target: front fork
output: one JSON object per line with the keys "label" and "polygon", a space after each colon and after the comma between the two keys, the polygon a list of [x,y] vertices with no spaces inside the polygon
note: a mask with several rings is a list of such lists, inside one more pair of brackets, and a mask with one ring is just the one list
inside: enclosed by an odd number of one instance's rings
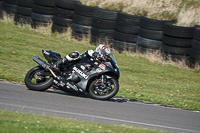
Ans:
{"label": "front fork", "polygon": [[105,78],[104,77],[106,76],[102,75],[101,78],[103,84],[105,80],[104,81]]}
{"label": "front fork", "polygon": [[107,81],[107,79],[105,75],[101,75],[101,78],[98,79],[95,84],[95,90],[100,93],[102,93],[103,91],[103,93],[107,92],[110,88],[110,85]]}

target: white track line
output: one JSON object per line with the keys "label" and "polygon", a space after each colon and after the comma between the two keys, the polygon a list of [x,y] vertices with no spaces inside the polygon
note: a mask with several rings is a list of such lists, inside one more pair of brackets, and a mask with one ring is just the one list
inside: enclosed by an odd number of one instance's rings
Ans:
{"label": "white track line", "polygon": [[186,129],[173,127],[166,126],[160,125],[151,124],[138,122],[125,120],[118,119],[105,117],[99,116],[90,115],[86,114],[75,113],[62,111],[48,109],[33,107],[28,106],[16,105],[12,104],[0,103],[0,105],[4,105],[18,107],[25,109],[25,108],[30,109],[35,109],[44,111],[56,113],[60,113],[64,114],[73,115],[87,117],[95,118],[100,119],[113,121],[122,122],[134,124],[149,126],[156,127],[164,128],[169,129],[183,131],[190,132],[199,133],[199,131]]}

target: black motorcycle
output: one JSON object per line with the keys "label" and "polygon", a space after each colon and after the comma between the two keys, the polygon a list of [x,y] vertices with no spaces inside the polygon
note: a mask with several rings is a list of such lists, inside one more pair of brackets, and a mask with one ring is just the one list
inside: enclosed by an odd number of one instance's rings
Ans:
{"label": "black motorcycle", "polygon": [[52,66],[55,62],[61,59],[61,54],[48,50],[41,50],[47,62],[43,61],[42,59],[37,56],[33,56],[33,60],[40,65],[35,67],[28,71],[25,77],[25,85],[31,90],[42,91],[46,90],[51,87],[64,91],[69,92],[79,92],[83,94],[89,94],[92,98],[102,100],[106,100],[111,98],[115,96],[119,89],[119,85],[118,80],[120,76],[120,72],[116,61],[113,54],[108,54],[104,51],[102,51],[104,58],[94,58],[89,56],[85,53],[80,56],[80,59],[62,65],[60,71],[54,70]]}

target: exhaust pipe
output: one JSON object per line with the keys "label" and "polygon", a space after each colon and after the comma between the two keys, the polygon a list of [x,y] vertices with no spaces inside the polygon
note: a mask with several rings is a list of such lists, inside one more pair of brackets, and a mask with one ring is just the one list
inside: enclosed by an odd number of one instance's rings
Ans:
{"label": "exhaust pipe", "polygon": [[55,78],[57,78],[56,74],[51,70],[49,65],[39,57],[38,56],[34,56],[33,58],[33,62],[34,61],[41,66],[46,70],[49,70],[54,77]]}
{"label": "exhaust pipe", "polygon": [[45,70],[49,70],[47,68],[48,64],[39,57],[38,56],[34,56],[33,58],[33,62],[34,61],[44,68]]}

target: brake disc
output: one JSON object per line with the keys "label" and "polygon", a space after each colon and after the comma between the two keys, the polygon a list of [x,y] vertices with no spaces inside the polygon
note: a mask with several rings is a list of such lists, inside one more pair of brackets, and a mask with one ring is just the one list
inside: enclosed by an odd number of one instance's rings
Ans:
{"label": "brake disc", "polygon": [[108,91],[111,87],[111,85],[110,81],[105,82],[107,83],[102,83],[101,81],[97,80],[95,84],[94,83],[95,89],[98,93],[99,92],[104,92],[104,93]]}

